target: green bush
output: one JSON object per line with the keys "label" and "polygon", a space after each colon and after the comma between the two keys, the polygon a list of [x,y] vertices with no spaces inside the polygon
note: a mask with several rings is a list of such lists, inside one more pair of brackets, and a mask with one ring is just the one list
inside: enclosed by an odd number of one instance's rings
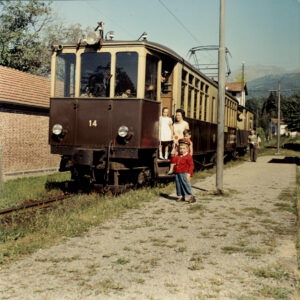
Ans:
{"label": "green bush", "polygon": [[261,146],[264,146],[266,141],[266,137],[264,129],[261,127],[260,127],[256,129],[256,134],[260,136],[259,137],[261,138]]}

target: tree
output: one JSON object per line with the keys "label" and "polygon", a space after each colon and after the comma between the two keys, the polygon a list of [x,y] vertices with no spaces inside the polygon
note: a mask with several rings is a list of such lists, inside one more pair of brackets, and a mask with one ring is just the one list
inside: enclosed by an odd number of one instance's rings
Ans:
{"label": "tree", "polygon": [[287,125],[289,131],[296,131],[300,132],[300,95],[295,95],[297,96],[293,96],[286,99],[282,102],[282,110],[284,121]]}
{"label": "tree", "polygon": [[238,73],[236,76],[236,82],[244,83],[244,85],[247,81],[247,75],[248,74],[244,73],[244,77],[242,73]]}
{"label": "tree", "polygon": [[42,63],[41,59],[44,47],[40,37],[41,32],[44,28],[51,20],[51,11],[50,4],[36,0],[24,1],[6,1],[0,0],[0,6],[1,12],[0,25],[1,29],[0,34],[0,64],[27,72],[38,74]]}
{"label": "tree", "polygon": [[254,125],[257,127],[261,127],[261,119],[262,103],[259,98],[255,97],[253,98],[247,99],[246,103],[245,105],[247,109],[251,111],[254,115]]}
{"label": "tree", "polygon": [[76,43],[89,28],[83,30],[80,24],[65,26],[62,21],[56,20],[54,25],[54,19],[51,8],[51,3],[35,0],[24,1],[20,0],[14,1],[6,1],[0,0],[0,28],[3,28],[0,32],[0,65],[2,65],[39,75],[49,75],[50,69],[51,45],[55,43]]}
{"label": "tree", "polygon": [[277,116],[277,108],[276,101],[277,103],[276,95],[272,91],[269,96],[265,102],[263,104],[262,111],[263,115],[264,113],[267,114],[267,115],[269,119],[278,117]]}
{"label": "tree", "polygon": [[88,33],[88,32],[94,30],[88,27],[83,30],[80,24],[75,24],[66,26],[61,22],[57,21],[54,25],[52,24],[47,26],[43,32],[43,37],[42,42],[43,46],[43,50],[40,58],[42,62],[41,69],[42,74],[50,74],[50,68],[51,46],[54,44],[72,43],[76,43],[83,35]]}

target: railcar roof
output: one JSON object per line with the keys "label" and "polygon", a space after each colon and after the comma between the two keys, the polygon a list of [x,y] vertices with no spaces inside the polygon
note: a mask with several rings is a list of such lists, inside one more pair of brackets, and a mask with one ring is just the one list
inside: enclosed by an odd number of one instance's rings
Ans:
{"label": "railcar roof", "polygon": [[[103,40],[101,43],[101,47],[105,47],[128,46],[138,46],[145,47],[150,50],[152,50],[171,57],[175,60],[181,63],[189,68],[194,72],[198,74],[211,84],[218,88],[218,83],[207,76],[201,72],[177,53],[171,49],[165,46],[158,43],[146,40],[142,41],[129,41],[107,40]],[[56,44],[52,46],[56,47],[59,45],[63,45],[63,47],[70,48],[83,48],[88,45],[84,42],[79,45],[75,43],[65,44]],[[226,91],[227,96],[231,97],[237,102],[239,101],[233,97],[230,93]],[[94,46],[89,46],[92,47]]]}

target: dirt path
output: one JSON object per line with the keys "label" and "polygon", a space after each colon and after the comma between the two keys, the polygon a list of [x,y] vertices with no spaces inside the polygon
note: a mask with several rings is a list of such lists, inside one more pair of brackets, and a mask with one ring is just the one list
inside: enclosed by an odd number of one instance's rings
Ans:
{"label": "dirt path", "polygon": [[294,238],[295,216],[288,208],[292,205],[290,199],[278,199],[282,190],[295,186],[296,167],[292,164],[280,164],[268,163],[272,157],[260,157],[257,163],[248,162],[233,168],[224,170],[224,185],[229,192],[226,197],[214,196],[199,189],[213,190],[215,186],[215,176],[193,184],[197,199],[197,204],[178,203],[163,197],[145,204],[139,209],[129,211],[120,218],[108,222],[101,228],[95,228],[82,237],[68,239],[65,243],[48,249],[44,249],[0,272],[0,299],[200,299],[295,299],[296,281],[296,255]]}

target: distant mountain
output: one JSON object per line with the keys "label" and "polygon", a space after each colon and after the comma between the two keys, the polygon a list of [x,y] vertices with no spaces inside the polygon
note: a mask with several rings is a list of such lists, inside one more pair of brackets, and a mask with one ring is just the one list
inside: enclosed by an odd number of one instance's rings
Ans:
{"label": "distant mountain", "polygon": [[[296,72],[294,73],[276,74],[264,76],[247,82],[248,95],[247,98],[268,96],[270,94],[269,90],[278,90],[278,81],[280,80],[280,90],[293,89],[300,89],[300,72]],[[294,92],[292,91],[288,92],[283,92],[283,95],[290,95]]]}
{"label": "distant mountain", "polygon": [[[254,80],[254,79],[263,77],[269,75],[271,75],[284,74],[288,72],[283,68],[275,66],[256,65],[250,66],[245,65],[245,78],[247,82]],[[230,81],[236,81],[236,79],[237,75],[242,73],[242,69],[240,67],[240,69],[233,71],[230,76]],[[296,70],[292,72],[298,72],[300,71]]]}

